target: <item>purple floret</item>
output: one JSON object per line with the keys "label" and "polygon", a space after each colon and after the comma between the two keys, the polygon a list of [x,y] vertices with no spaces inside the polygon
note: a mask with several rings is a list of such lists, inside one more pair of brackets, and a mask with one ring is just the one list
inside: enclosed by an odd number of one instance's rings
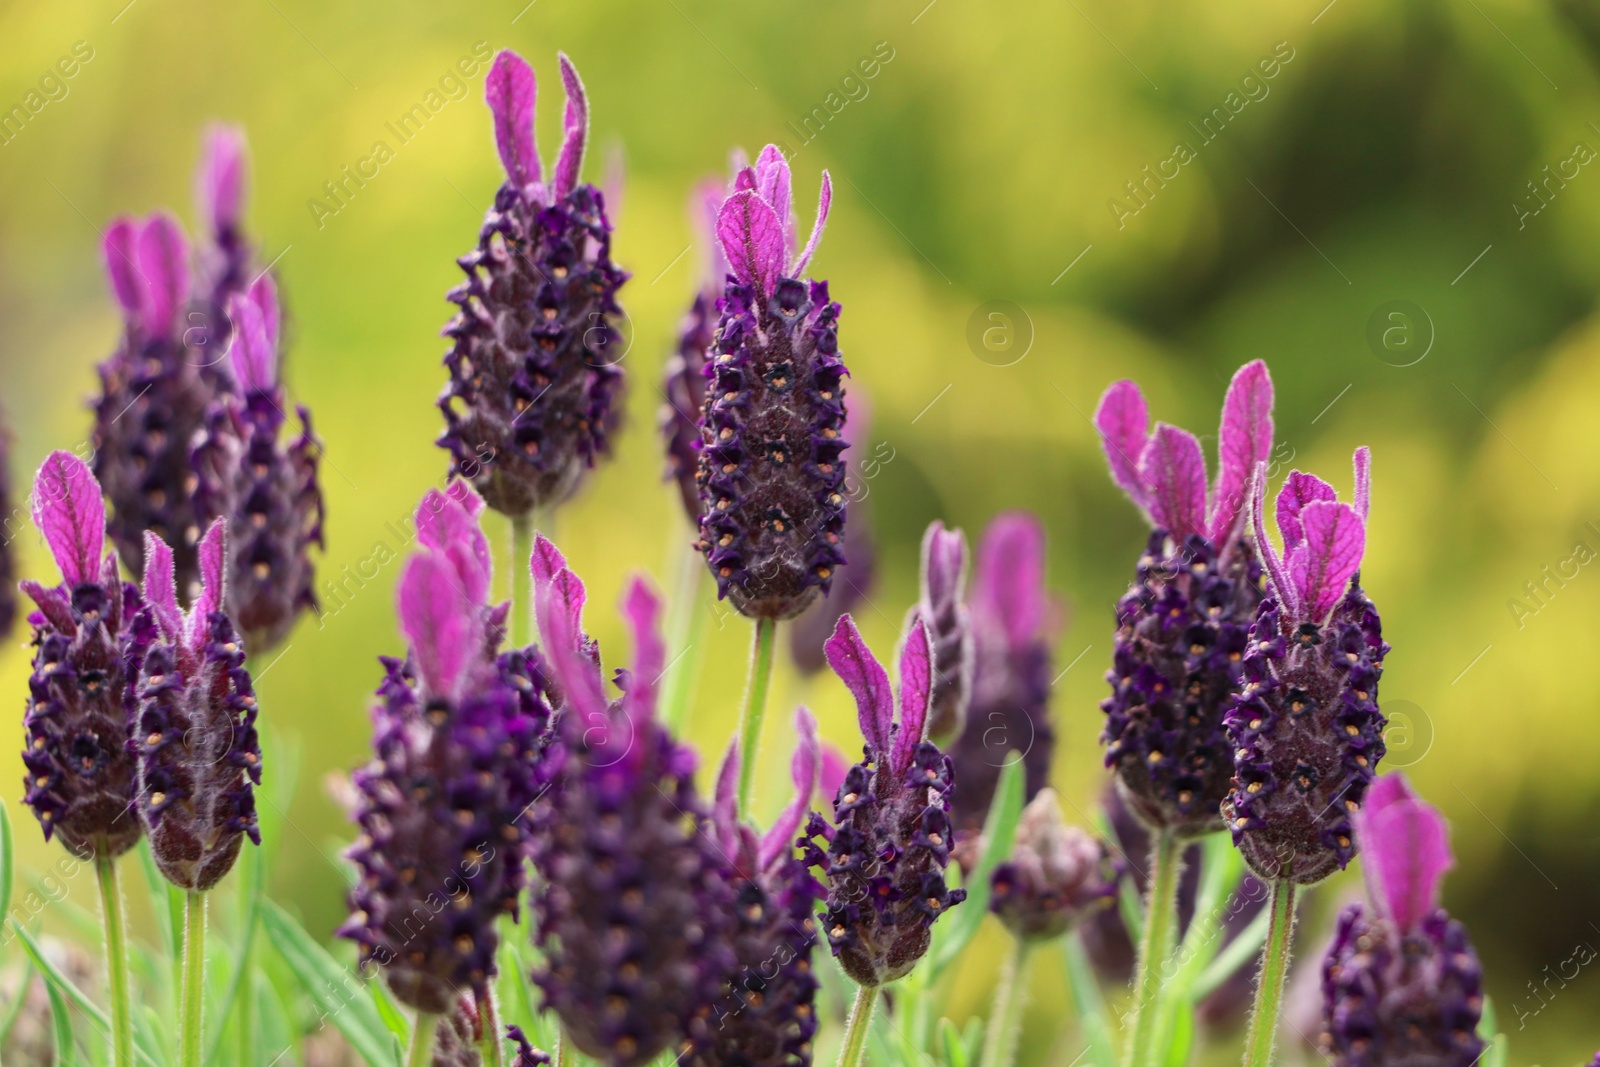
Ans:
{"label": "purple floret", "polygon": [[794,241],[789,168],[780,151],[769,144],[754,167],[741,170],[718,216],[717,236],[730,265],[714,342],[701,421],[704,437],[699,459],[699,546],[717,582],[719,595],[749,618],[791,619],[828,591],[836,568],[844,561],[842,546],[845,517],[844,363],[838,352],[837,324],[841,306],[829,299],[827,284],[801,278],[819,240],[831,200],[831,183],[826,171],[811,240],[798,257],[790,256]]}
{"label": "purple floret", "polygon": [[616,405],[623,382],[617,290],[629,277],[610,260],[611,227],[600,191],[577,180],[589,124],[584,86],[564,54],[559,61],[567,98],[562,149],[550,182],[545,183],[533,140],[534,74],[515,52],[500,52],[485,86],[507,177],[484,221],[477,248],[457,261],[468,278],[447,295],[461,310],[442,331],[452,342],[444,361],[450,377],[438,401],[447,425],[437,443],[451,453],[451,471],[475,486],[491,508],[516,517],[564,501],[576,490],[584,474],[606,454],[619,412]]}
{"label": "purple floret", "polygon": [[1115,900],[1118,872],[1104,844],[1081,829],[1064,823],[1054,790],[1043,789],[1022,812],[1011,856],[995,868],[991,881],[991,909],[1016,938],[1026,941],[1041,941],[1056,938],[1095,913],[1106,909]]}
{"label": "purple floret", "polygon": [[56,835],[75,856],[116,856],[136,844],[142,831],[135,809],[136,767],[128,731],[136,706],[136,682],[153,629],[137,587],[120,579],[115,554],[105,553],[106,520],[100,488],[86,464],[70,454],[58,451],[47,457],[36,478],[31,511],[62,573],[62,583],[52,588],[27,579],[19,585],[39,609],[30,615],[34,652],[24,724],[26,733],[24,799],[37,816],[47,841]]}

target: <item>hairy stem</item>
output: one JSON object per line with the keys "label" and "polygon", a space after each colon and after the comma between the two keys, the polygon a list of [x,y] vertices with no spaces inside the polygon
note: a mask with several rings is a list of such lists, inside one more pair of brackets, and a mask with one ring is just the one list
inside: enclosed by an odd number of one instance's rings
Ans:
{"label": "hairy stem", "polygon": [[739,818],[747,818],[753,785],[762,726],[772,673],[777,625],[775,620],[762,618],[756,621],[745,701],[741,713],[739,732],[740,765],[737,797]]}
{"label": "hairy stem", "polygon": [[1295,917],[1296,885],[1288,880],[1278,879],[1272,883],[1269,905],[1270,923],[1260,969],[1244,1059],[1245,1067],[1269,1067],[1273,1052],[1283,993],[1289,967],[1291,938]]}
{"label": "hairy stem", "polygon": [[1152,1048],[1154,1036],[1159,1024],[1158,1001],[1162,990],[1163,965],[1171,954],[1177,925],[1177,887],[1181,870],[1179,845],[1170,829],[1156,831],[1150,862],[1149,885],[1137,971],[1133,1021],[1125,1067],[1148,1067],[1158,1052]]}
{"label": "hairy stem", "polygon": [[109,997],[111,1006],[113,1059],[114,1067],[131,1067],[133,1059],[130,992],[123,903],[114,860],[104,854],[96,854],[95,862],[102,904],[102,913],[109,981]]}
{"label": "hairy stem", "polygon": [[876,1001],[877,986],[859,986],[846,1027],[838,1067],[858,1067],[865,1062],[865,1052],[870,1024]]}
{"label": "hairy stem", "polygon": [[1002,967],[993,1007],[987,1027],[981,1067],[1010,1067],[1015,1058],[1021,1027],[1022,1012],[1026,1001],[1026,976],[1031,947],[1027,941],[1018,939]]}
{"label": "hairy stem", "polygon": [[485,1067],[504,1067],[504,1041],[499,1020],[497,1001],[493,987],[489,986],[488,993],[479,1000],[482,1035],[481,1051]]}
{"label": "hairy stem", "polygon": [[510,637],[512,648],[525,648],[531,641],[533,616],[532,576],[530,566],[534,537],[534,516],[532,512],[511,518],[511,556],[509,576],[510,606]]}
{"label": "hairy stem", "polygon": [[186,893],[185,906],[184,956],[181,1009],[180,1062],[183,1067],[199,1067],[204,1019],[203,1001],[206,919],[206,895],[202,892],[191,890]]}
{"label": "hairy stem", "polygon": [[433,1060],[433,1050],[435,1033],[439,1020],[439,1015],[426,1012],[418,1012],[406,1061],[407,1067],[431,1067]]}

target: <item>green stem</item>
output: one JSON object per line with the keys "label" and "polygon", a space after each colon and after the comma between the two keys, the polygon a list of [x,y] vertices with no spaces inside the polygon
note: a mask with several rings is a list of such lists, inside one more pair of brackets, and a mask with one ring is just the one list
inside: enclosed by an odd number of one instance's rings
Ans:
{"label": "green stem", "polygon": [[511,564],[509,573],[510,589],[510,603],[511,645],[515,648],[524,648],[531,642],[533,613],[532,578],[530,563],[533,548],[535,527],[534,516],[532,512],[511,518]]}
{"label": "green stem", "polygon": [[479,1003],[481,1018],[483,1063],[488,1067],[504,1067],[503,1040],[494,990],[491,986]]}
{"label": "green stem", "polygon": [[1026,940],[1017,939],[1012,952],[1003,964],[995,999],[987,1029],[981,1067],[1010,1067],[1014,1061],[1021,1028],[1022,1013],[1026,999],[1026,976],[1031,946]]}
{"label": "green stem", "polygon": [[1162,966],[1171,954],[1177,923],[1177,887],[1181,870],[1179,845],[1173,833],[1166,828],[1156,832],[1150,861],[1149,886],[1139,958],[1132,1030],[1129,1042],[1126,1067],[1146,1067],[1155,1057],[1157,1051],[1152,1048],[1154,1035],[1159,1023],[1158,1003],[1162,987]]}
{"label": "green stem", "polygon": [[113,1062],[116,1067],[132,1067],[133,1057],[130,988],[122,896],[113,858],[97,853],[95,862],[102,903],[102,913],[108,969],[113,1038]]}
{"label": "green stem", "polygon": [[203,1003],[206,919],[206,896],[203,892],[191,890],[186,893],[185,906],[184,956],[181,1013],[180,1064],[184,1067],[199,1067],[204,1019]]}
{"label": "green stem", "polygon": [[1269,1067],[1273,1051],[1283,993],[1289,968],[1291,937],[1295,917],[1296,887],[1293,882],[1279,879],[1273,882],[1269,904],[1270,922],[1257,983],[1256,996],[1244,1058],[1245,1067]]}
{"label": "green stem", "polygon": [[756,621],[745,701],[741,711],[739,731],[740,739],[740,764],[737,799],[740,820],[747,818],[756,768],[760,737],[771,680],[775,646],[776,620],[760,617]]}
{"label": "green stem", "polygon": [[838,1067],[859,1067],[865,1060],[865,1052],[870,1024],[876,1001],[877,986],[859,986],[846,1027]]}
{"label": "green stem", "polygon": [[436,1013],[418,1012],[406,1061],[407,1067],[431,1067],[433,1060],[433,1051],[435,1032],[440,1018]]}
{"label": "green stem", "polygon": [[711,613],[702,602],[707,572],[703,561],[696,553],[684,552],[678,583],[678,595],[673,606],[670,648],[677,658],[669,664],[660,703],[661,722],[675,735],[681,736],[691,698],[699,675],[705,642],[705,629]]}

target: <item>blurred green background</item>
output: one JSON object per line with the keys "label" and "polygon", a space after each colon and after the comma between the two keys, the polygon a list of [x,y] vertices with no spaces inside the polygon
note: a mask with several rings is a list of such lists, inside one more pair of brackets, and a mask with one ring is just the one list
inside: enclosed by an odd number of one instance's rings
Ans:
{"label": "blurred green background", "polygon": [[[1106,475],[1087,416],[1110,380],[1135,376],[1158,417],[1213,436],[1226,377],[1248,358],[1271,363],[1283,454],[1347,487],[1350,450],[1372,445],[1376,488],[1364,581],[1391,640],[1383,704],[1397,718],[1391,757],[1453,821],[1459,863],[1444,898],[1476,938],[1516,1063],[1578,1064],[1600,1043],[1600,976],[1586,972],[1540,1001],[1531,992],[1581,942],[1600,945],[1600,573],[1568,560],[1600,551],[1600,253],[1600,13],[1581,0],[1244,0],[1230,5],[1063,0],[753,3],[646,0],[342,3],[58,0],[0,5],[0,112],[19,103],[78,41],[94,55],[0,149],[0,378],[18,499],[44,453],[85,440],[94,365],[113,349],[120,324],[99,265],[99,230],[112,215],[171,205],[192,224],[191,177],[203,124],[220,117],[247,127],[254,158],[247,222],[287,291],[290,387],[325,437],[329,543],[321,574],[356,590],[336,613],[303,623],[260,685],[269,742],[304,749],[273,891],[322,932],[342,916],[337,855],[350,833],[323,780],[364,760],[376,655],[400,649],[391,610],[394,564],[349,581],[445,469],[435,437],[445,300],[500,177],[479,75],[402,147],[387,129],[479,44],[522,50],[542,78],[541,142],[552,151],[558,123],[555,51],[568,51],[587,81],[595,126],[585,177],[598,182],[612,153],[626,173],[615,244],[630,321],[628,424],[615,457],[560,516],[559,541],[591,589],[590,627],[615,657],[624,646],[612,606],[632,571],[671,591],[691,532],[661,471],[655,424],[660,368],[699,271],[684,202],[694,180],[722,169],[730,147],[782,142],[792,151],[803,225],[824,166],[835,176],[835,210],[815,268],[844,306],[840,344],[893,458],[869,484],[882,575],[862,628],[885,651],[914,592],[917,538],[935,516],[975,534],[1001,508],[1032,508],[1050,530],[1050,586],[1070,607],[1054,700],[1057,789],[1087,812],[1104,785],[1097,742],[1114,603],[1145,533]],[[710,761],[720,754],[735,720],[749,630],[734,617],[715,623],[691,733]],[[20,801],[20,717],[29,661],[21,633],[0,656],[0,686],[15,710],[0,729],[0,771],[26,865],[53,860]],[[1036,960],[1026,1061],[1070,1061],[1058,961]],[[844,689],[828,678],[806,685],[785,664],[776,702],[810,701],[840,746],[856,744]],[[334,216],[309,204],[381,139],[396,155]],[[999,930],[961,977],[951,1015],[987,1011]],[[769,721],[762,806],[783,801],[787,707]],[[19,538],[21,574],[54,574],[31,527]],[[1315,946],[1349,871],[1306,916]],[[844,81],[876,54],[876,77]]]}

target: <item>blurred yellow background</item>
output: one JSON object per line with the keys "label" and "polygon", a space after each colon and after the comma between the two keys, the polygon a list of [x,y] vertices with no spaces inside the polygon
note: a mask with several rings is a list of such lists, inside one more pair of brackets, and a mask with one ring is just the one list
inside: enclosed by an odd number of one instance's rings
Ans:
{"label": "blurred yellow background", "polygon": [[[1375,489],[1365,580],[1391,640],[1383,706],[1406,714],[1391,757],[1453,821],[1459,863],[1444,900],[1476,938],[1516,1063],[1578,1064],[1600,1043],[1600,975],[1540,985],[1578,942],[1600,943],[1600,569],[1568,563],[1580,544],[1600,553],[1600,175],[1582,161],[1600,146],[1600,14],[1580,0],[1181,2],[910,0],[775,5],[681,0],[470,0],[464,4],[55,0],[0,5],[0,112],[40,91],[47,104],[0,134],[0,386],[10,430],[15,506],[44,453],[85,440],[95,364],[113,349],[120,324],[99,264],[99,231],[113,214],[173,206],[192,227],[191,178],[203,125],[218,118],[245,125],[253,154],[247,223],[286,291],[289,384],[326,441],[327,549],[319,575],[356,591],[321,621],[305,620],[260,685],[268,747],[299,739],[303,766],[272,888],[321,933],[343,915],[336,855],[351,834],[322,779],[364,760],[377,654],[400,651],[391,608],[397,565],[348,581],[444,472],[437,410],[445,299],[501,176],[478,78],[441,83],[473,49],[518,48],[541,76],[540,141],[551,152],[559,125],[555,51],[569,52],[588,85],[594,125],[585,178],[601,182],[608,153],[623,161],[614,257],[634,275],[619,296],[630,317],[628,425],[615,454],[559,518],[558,541],[591,588],[589,626],[615,659],[625,646],[613,608],[627,575],[642,570],[670,593],[691,533],[662,471],[655,423],[660,370],[700,269],[684,204],[693,181],[721,171],[732,146],[787,145],[805,226],[823,166],[835,176],[835,210],[814,269],[844,306],[840,346],[875,415],[870,441],[894,452],[870,487],[881,575],[862,629],[885,652],[914,593],[917,538],[935,516],[976,535],[997,510],[1032,508],[1050,531],[1050,587],[1071,609],[1058,651],[1056,787],[1087,812],[1105,783],[1097,740],[1112,613],[1146,534],[1109,481],[1087,416],[1107,383],[1129,375],[1143,384],[1156,417],[1214,436],[1225,380],[1240,362],[1264,356],[1278,384],[1277,432],[1293,462],[1348,487],[1350,450],[1372,445]],[[749,628],[734,617],[715,623],[690,733],[709,763],[719,757],[735,721]],[[29,661],[21,629],[0,658],[0,686],[15,712],[0,719],[0,770],[25,866],[53,862],[20,798],[20,722]],[[1070,1061],[1059,964],[1039,959],[1024,1062]],[[774,703],[811,702],[841,748],[857,744],[845,691],[828,676],[808,686],[784,663]],[[986,1010],[999,933],[993,929],[950,1006],[956,1019]],[[395,152],[336,214],[312,203],[382,139]],[[784,800],[788,707],[770,714],[761,806]],[[403,146],[386,127],[437,88],[445,102]],[[31,526],[17,538],[20,575],[54,576]],[[1321,943],[1335,887],[1308,914],[1307,946]],[[92,53],[71,78],[40,84],[73,49]]]}

